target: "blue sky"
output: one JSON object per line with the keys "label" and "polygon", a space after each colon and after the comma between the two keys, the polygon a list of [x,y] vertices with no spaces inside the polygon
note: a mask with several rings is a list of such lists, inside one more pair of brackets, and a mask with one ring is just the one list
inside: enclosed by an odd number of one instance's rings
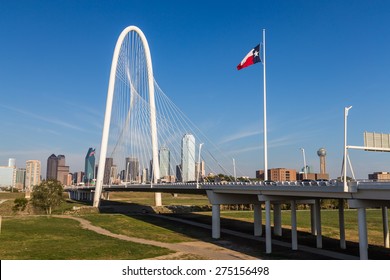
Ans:
{"label": "blue sky", "polygon": [[[263,168],[262,132],[262,95],[263,75],[261,63],[237,72],[236,66],[251,48],[261,42],[261,28],[267,29],[267,75],[269,167],[302,168],[303,162],[300,147],[305,148],[307,161],[318,173],[319,162],[316,152],[321,146],[327,149],[327,169],[333,178],[340,174],[343,146],[343,107],[352,105],[348,120],[350,145],[363,145],[363,131],[390,133],[388,108],[390,103],[390,3],[386,1],[152,1],[15,1],[1,0],[0,5],[0,131],[0,165],[6,165],[9,157],[16,157],[17,167],[23,167],[27,159],[38,159],[42,161],[44,177],[46,170],[46,160],[52,153],[64,154],[72,172],[83,170],[85,154],[90,146],[100,149],[101,134],[112,54],[118,36],[126,26],[135,25],[141,28],[147,37],[151,50],[155,78],[163,90],[179,108],[228,154],[236,159],[236,164],[245,175],[254,176],[255,170]],[[367,174],[376,171],[390,171],[390,155],[386,153],[371,153],[360,151],[351,151],[350,155],[357,178],[367,178]]]}

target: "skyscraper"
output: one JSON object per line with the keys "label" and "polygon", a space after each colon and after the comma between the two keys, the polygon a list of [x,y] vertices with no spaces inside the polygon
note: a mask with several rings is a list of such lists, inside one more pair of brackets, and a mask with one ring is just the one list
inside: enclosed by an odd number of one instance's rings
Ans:
{"label": "skyscraper", "polygon": [[26,188],[26,192],[31,192],[33,188],[33,186],[40,184],[41,168],[41,162],[38,160],[29,160],[27,161],[26,162],[26,176],[25,180]]}
{"label": "skyscraper", "polygon": [[18,168],[16,171],[15,187],[20,190],[24,190],[25,188],[26,168]]}
{"label": "skyscraper", "polygon": [[52,155],[48,157],[47,161],[46,180],[54,179],[55,180],[57,179],[58,161],[57,155],[53,154]]}
{"label": "skyscraper", "polygon": [[63,155],[58,155],[57,157],[58,161],[57,172],[57,180],[61,182],[63,185],[67,185],[68,181],[69,168],[70,167],[65,165],[65,156]]}
{"label": "skyscraper", "polygon": [[126,176],[125,181],[130,182],[139,182],[139,161],[137,158],[133,157],[127,157],[126,160],[126,166],[125,164],[126,172]]}
{"label": "skyscraper", "polygon": [[11,167],[16,168],[16,162],[15,158],[9,158],[8,165],[8,167]]}
{"label": "skyscraper", "polygon": [[85,183],[91,183],[91,182],[95,177],[95,149],[91,148],[89,148],[85,158]]}
{"label": "skyscraper", "polygon": [[197,162],[196,161],[195,167],[196,175],[198,180],[202,181],[205,176],[205,162],[203,161],[199,162],[201,163]]}
{"label": "skyscraper", "polygon": [[7,166],[0,166],[0,187],[13,187],[15,183],[14,178],[15,168]]}
{"label": "skyscraper", "polygon": [[159,162],[160,174],[160,178],[163,178],[170,175],[170,150],[166,147],[162,147],[159,152]]}
{"label": "skyscraper", "polygon": [[193,135],[191,134],[185,134],[182,139],[181,157],[182,179],[183,182],[195,181],[195,139]]}
{"label": "skyscraper", "polygon": [[113,162],[113,158],[106,158],[104,172],[103,184],[106,185],[110,184],[110,180],[112,172]]}

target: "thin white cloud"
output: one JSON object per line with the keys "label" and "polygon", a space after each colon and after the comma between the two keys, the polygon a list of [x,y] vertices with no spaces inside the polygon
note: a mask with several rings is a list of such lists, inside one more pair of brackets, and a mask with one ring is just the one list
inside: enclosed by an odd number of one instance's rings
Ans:
{"label": "thin white cloud", "polygon": [[84,131],[84,129],[78,126],[59,120],[58,120],[51,118],[47,118],[37,114],[27,111],[23,110],[13,107],[5,105],[0,105],[2,107],[6,109],[11,110],[18,113],[40,120],[53,124],[62,126],[68,128],[80,131]]}
{"label": "thin white cloud", "polygon": [[[285,136],[274,139],[268,141],[268,148],[273,148],[286,146],[294,144],[301,143],[304,139],[306,140],[311,137],[313,136],[313,134],[307,135],[295,134],[291,134],[289,135],[285,135]],[[237,154],[250,152],[254,151],[258,151],[263,149],[263,142],[259,139],[259,144],[254,146],[245,147],[240,149],[232,150],[228,153],[231,154]],[[245,137],[244,133],[241,137],[237,137],[233,139],[240,139]],[[253,136],[248,134],[246,137]]]}
{"label": "thin white cloud", "polygon": [[243,153],[251,152],[253,151],[257,151],[263,148],[263,146],[262,145],[258,145],[256,146],[246,147],[244,148],[230,151],[229,154],[236,155]]}
{"label": "thin white cloud", "polygon": [[235,134],[226,137],[219,143],[222,144],[223,144],[239,140],[253,136],[258,135],[262,133],[261,131],[251,130],[249,131],[247,131],[239,132]]}

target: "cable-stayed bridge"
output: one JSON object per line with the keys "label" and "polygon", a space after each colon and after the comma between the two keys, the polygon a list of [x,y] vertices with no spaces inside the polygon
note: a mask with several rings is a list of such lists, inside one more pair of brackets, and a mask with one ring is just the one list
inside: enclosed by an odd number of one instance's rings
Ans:
{"label": "cable-stayed bridge", "polygon": [[[206,194],[212,206],[212,237],[220,238],[220,204],[254,204],[254,234],[258,236],[263,235],[262,224],[262,205],[265,205],[265,223],[266,253],[272,253],[271,226],[271,204],[273,209],[275,235],[281,235],[281,203],[291,203],[291,246],[293,250],[298,250],[297,235],[296,204],[303,203],[311,205],[312,233],[316,235],[318,248],[322,248],[320,200],[324,198],[339,199],[340,248],[346,248],[344,220],[344,200],[348,200],[350,207],[358,209],[360,255],[361,259],[368,259],[367,243],[366,207],[382,207],[384,241],[385,247],[389,248],[389,234],[387,208],[390,204],[390,183],[358,182],[264,182],[236,183],[236,171],[231,159],[207,138],[164,93],[154,78],[150,49],[145,36],[141,30],[134,26],[128,26],[120,35],[115,48],[110,75],[97,178],[95,187],[88,187],[68,189],[72,199],[93,199],[95,207],[99,207],[102,194],[115,191],[132,191],[155,192],[156,205],[162,205],[161,192]],[[226,175],[224,183],[205,175],[222,173]]]}

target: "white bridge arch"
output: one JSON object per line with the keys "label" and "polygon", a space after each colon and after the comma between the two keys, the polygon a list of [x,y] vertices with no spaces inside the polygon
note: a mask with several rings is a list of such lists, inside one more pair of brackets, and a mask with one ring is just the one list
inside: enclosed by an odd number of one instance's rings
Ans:
{"label": "white bridge arch", "polygon": [[[156,184],[159,177],[158,144],[156,117],[156,110],[154,92],[154,82],[152,62],[149,46],[146,38],[143,32],[137,26],[127,26],[121,33],[117,41],[114,52],[112,62],[109,81],[105,114],[100,152],[99,157],[99,166],[97,175],[93,207],[99,207],[103,184],[107,153],[108,140],[110,129],[114,94],[118,72],[118,69],[125,65],[128,66],[135,63],[132,61],[128,62],[133,59],[137,62],[146,65],[146,76],[143,80],[144,84],[143,87],[147,86],[147,91],[149,96],[150,114],[150,124],[152,151],[152,164],[153,180]],[[127,41],[134,41],[138,40],[138,46],[131,46],[142,53],[140,54],[134,54],[124,50],[123,46],[130,43]],[[161,194],[156,192],[156,205],[161,205]],[[138,86],[130,82],[130,88]],[[126,73],[130,80],[129,69]],[[130,73],[139,76],[138,69],[136,73]]]}

